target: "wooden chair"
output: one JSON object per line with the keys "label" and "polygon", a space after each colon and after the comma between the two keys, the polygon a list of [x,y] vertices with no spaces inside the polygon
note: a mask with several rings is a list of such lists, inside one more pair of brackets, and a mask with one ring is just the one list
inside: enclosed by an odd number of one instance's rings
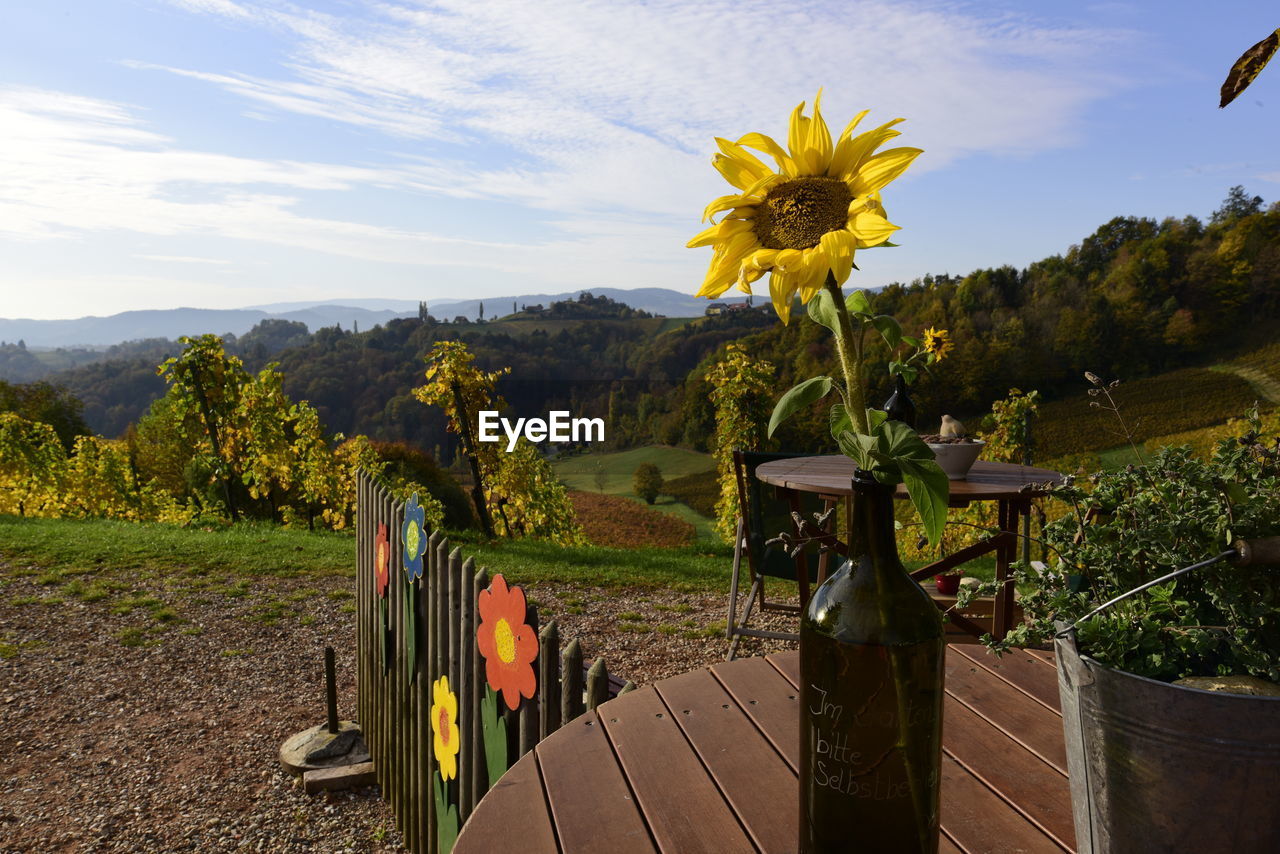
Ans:
{"label": "wooden chair", "polygon": [[[798,640],[798,633],[751,628],[747,625],[756,606],[762,612],[779,612],[797,615],[806,603],[809,588],[818,581],[819,556],[814,549],[806,549],[799,557],[793,558],[782,543],[766,544],[783,532],[795,532],[791,511],[823,510],[823,501],[817,496],[804,497],[800,506],[776,496],[775,488],[755,478],[755,468],[765,463],[798,455],[735,451],[734,460],[740,508],[737,528],[729,598],[726,634],[730,642],[727,659],[733,659],[742,636],[791,640]],[[797,585],[800,592],[800,606],[768,601],[766,597],[765,578],[771,578]],[[744,555],[750,581],[750,587],[742,614],[738,618],[738,601]]]}

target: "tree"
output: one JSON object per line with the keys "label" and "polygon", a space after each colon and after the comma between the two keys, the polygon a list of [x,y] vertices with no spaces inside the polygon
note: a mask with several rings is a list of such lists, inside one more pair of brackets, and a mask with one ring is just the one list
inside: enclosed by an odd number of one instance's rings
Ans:
{"label": "tree", "polygon": [[505,408],[505,404],[495,391],[495,381],[510,371],[509,367],[492,372],[482,371],[473,364],[475,358],[463,341],[439,341],[426,357],[426,383],[412,391],[421,402],[443,409],[448,419],[448,430],[461,436],[470,461],[476,486],[472,493],[485,531],[508,537],[526,536],[544,538],[562,545],[573,545],[585,542],[566,491],[532,443],[522,439],[510,453],[504,453],[496,442],[477,442],[478,412]]}
{"label": "tree", "polygon": [[478,315],[480,320],[484,320],[484,308],[482,300],[479,304],[479,313]]}
{"label": "tree", "polygon": [[1219,223],[1230,222],[1245,216],[1261,212],[1264,201],[1261,196],[1248,196],[1242,185],[1237,185],[1230,188],[1226,197],[1221,205],[1211,216],[1211,223]]}
{"label": "tree", "polygon": [[608,474],[603,462],[597,461],[594,468],[593,477],[593,481],[599,492],[604,493],[608,480]]}
{"label": "tree", "polygon": [[664,481],[659,468],[654,463],[642,463],[635,471],[633,475],[633,490],[637,496],[641,497],[650,505],[654,504],[664,485]]}
{"label": "tree", "polygon": [[753,358],[741,344],[728,344],[722,360],[713,365],[706,375],[713,388],[710,396],[715,410],[715,444],[714,451],[721,494],[716,506],[716,529],[725,542],[732,542],[740,510],[733,456],[734,450],[759,450],[765,436],[764,429],[772,402],[769,398],[775,376],[773,365],[767,361]]}
{"label": "tree", "polygon": [[182,437],[196,447],[208,445],[207,469],[220,484],[229,516],[234,523],[239,517],[234,485],[239,448],[233,425],[243,388],[251,381],[241,360],[225,353],[224,342],[215,335],[207,334],[194,338],[183,336],[178,340],[184,347],[183,353],[162,363],[157,369],[170,385],[181,419],[179,427]]}

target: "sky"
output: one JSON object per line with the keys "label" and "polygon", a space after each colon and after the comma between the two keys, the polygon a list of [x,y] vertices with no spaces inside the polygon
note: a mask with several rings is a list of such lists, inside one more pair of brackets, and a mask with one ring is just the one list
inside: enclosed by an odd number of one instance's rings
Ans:
{"label": "sky", "polygon": [[679,0],[483,0],[299,0],[10,0],[0,30],[0,317],[57,318],[176,307],[229,308],[277,302],[361,298],[444,300],[605,287],[698,289],[712,250],[684,248],[709,201],[732,190],[710,165],[716,138],[758,131],[785,141],[787,116],[823,88],[823,115],[837,131],[860,109],[870,108],[867,127],[901,116],[899,144],[925,151],[883,195],[898,247],[860,253],[851,284],[865,286],[1036,260],[1065,251],[1115,215],[1208,217],[1235,184],[1271,202],[1280,197],[1280,59],[1225,111],[1217,108],[1219,86],[1237,56],[1280,25],[1280,6],[1270,2],[1155,0],[1146,3]]}

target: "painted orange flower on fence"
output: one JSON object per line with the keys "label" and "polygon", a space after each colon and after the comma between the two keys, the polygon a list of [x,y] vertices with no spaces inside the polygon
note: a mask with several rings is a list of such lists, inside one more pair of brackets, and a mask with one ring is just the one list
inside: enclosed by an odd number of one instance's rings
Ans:
{"label": "painted orange flower on fence", "polygon": [[481,622],[477,630],[477,643],[481,654],[485,659],[486,681],[495,692],[501,692],[508,709],[515,710],[519,705],[521,696],[532,699],[537,689],[537,680],[533,665],[538,653],[538,638],[533,628],[526,623],[526,602],[523,590],[518,587],[509,588],[501,574],[494,576],[488,589],[481,592],[477,603]]}
{"label": "painted orange flower on fence", "polygon": [[377,595],[381,597],[386,597],[389,581],[389,554],[390,550],[388,525],[379,522],[375,539],[375,561],[374,565]]}
{"label": "painted orange flower on fence", "polygon": [[430,712],[430,720],[433,733],[433,750],[443,779],[448,780],[457,777],[457,756],[459,752],[459,730],[457,725],[458,703],[456,695],[450,690],[447,676],[443,676],[434,682],[432,692],[433,702]]}

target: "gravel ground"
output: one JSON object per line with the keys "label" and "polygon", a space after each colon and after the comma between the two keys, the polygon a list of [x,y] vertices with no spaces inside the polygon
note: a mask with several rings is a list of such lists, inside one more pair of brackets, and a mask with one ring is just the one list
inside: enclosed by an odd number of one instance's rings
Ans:
{"label": "gravel ground", "polygon": [[[393,820],[376,787],[338,794],[307,795],[277,764],[278,747],[289,736],[323,721],[323,648],[327,643],[337,650],[340,715],[351,717],[355,704],[353,581],[341,577],[255,580],[248,589],[232,579],[119,578],[120,585],[154,591],[151,602],[132,602],[124,591],[88,603],[52,583],[38,584],[36,568],[0,563],[0,852],[164,852],[203,851],[340,852],[403,851]],[[545,620],[558,619],[563,641],[579,637],[587,659],[604,656],[611,671],[643,685],[724,658],[722,596],[548,585],[527,590]],[[760,654],[787,644],[743,643],[741,655]]]}

